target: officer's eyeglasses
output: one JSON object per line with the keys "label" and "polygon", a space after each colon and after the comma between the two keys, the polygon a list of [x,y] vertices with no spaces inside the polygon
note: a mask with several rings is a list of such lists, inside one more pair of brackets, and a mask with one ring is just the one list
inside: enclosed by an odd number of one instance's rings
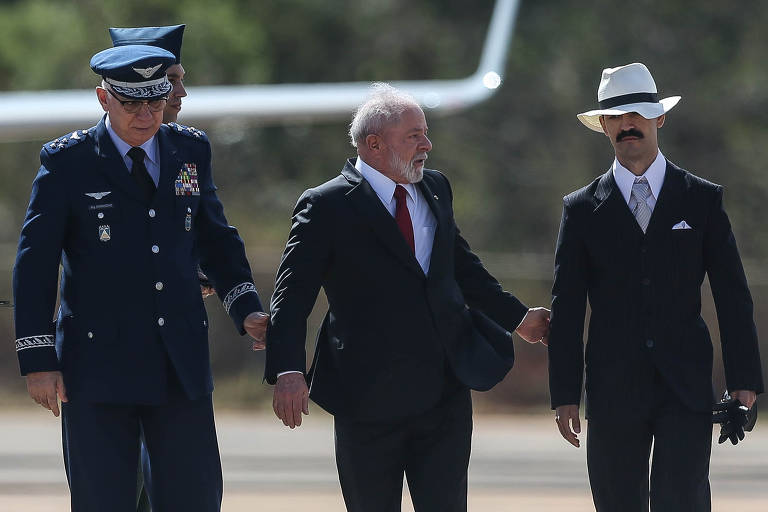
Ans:
{"label": "officer's eyeglasses", "polygon": [[158,99],[138,101],[136,100],[121,100],[108,88],[106,88],[107,92],[120,103],[125,111],[130,114],[135,114],[139,112],[144,104],[147,106],[151,112],[158,112],[164,110],[167,102],[167,97],[163,97]]}

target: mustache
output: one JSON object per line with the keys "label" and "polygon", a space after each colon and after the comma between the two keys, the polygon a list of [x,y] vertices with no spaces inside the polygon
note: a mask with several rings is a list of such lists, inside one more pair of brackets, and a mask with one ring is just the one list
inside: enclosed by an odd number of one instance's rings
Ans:
{"label": "mustache", "polygon": [[616,138],[616,141],[619,142],[625,138],[632,136],[636,137],[640,139],[644,138],[644,135],[638,130],[633,128],[619,133]]}

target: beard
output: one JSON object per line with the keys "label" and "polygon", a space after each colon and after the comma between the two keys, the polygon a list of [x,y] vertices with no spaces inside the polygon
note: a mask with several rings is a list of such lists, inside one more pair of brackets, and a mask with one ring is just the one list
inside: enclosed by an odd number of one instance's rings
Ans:
{"label": "beard", "polygon": [[409,183],[419,183],[423,178],[423,164],[420,168],[415,165],[415,160],[423,160],[425,162],[427,158],[427,154],[425,153],[417,155],[409,161],[403,159],[397,154],[393,152],[391,158],[391,166],[398,174],[401,177]]}

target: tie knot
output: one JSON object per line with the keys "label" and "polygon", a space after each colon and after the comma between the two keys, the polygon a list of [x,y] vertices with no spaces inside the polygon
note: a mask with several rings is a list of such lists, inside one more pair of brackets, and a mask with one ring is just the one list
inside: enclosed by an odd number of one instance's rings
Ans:
{"label": "tie knot", "polygon": [[394,194],[397,202],[401,202],[405,200],[406,198],[406,189],[401,185],[397,185]]}
{"label": "tie knot", "polygon": [[146,155],[144,150],[140,147],[133,147],[126,153],[129,157],[134,163],[139,162],[143,162]]}
{"label": "tie knot", "polygon": [[632,186],[632,191],[640,200],[645,200],[649,197],[651,193],[649,185],[645,177],[641,177],[636,179]]}

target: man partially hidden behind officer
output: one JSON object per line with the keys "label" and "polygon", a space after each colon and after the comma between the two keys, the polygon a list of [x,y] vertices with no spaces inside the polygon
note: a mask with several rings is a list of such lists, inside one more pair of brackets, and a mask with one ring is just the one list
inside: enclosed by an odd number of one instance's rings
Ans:
{"label": "man partially hidden behind officer", "polygon": [[182,41],[185,28],[184,24],[167,26],[153,27],[109,28],[109,34],[114,46],[137,45],[148,45],[162,48],[174,54],[175,60],[166,70],[168,80],[172,87],[168,95],[168,99],[163,112],[163,123],[175,123],[182,108],[182,99],[188,95],[184,86],[185,70],[181,62]]}
{"label": "man partially hidden behind officer", "polygon": [[[197,259],[214,282],[225,307],[241,334],[249,333],[262,349],[267,320],[255,289],[241,238],[225,219],[211,173],[211,149],[204,132],[179,125],[163,125],[162,115],[172,87],[165,72],[176,61],[172,52],[146,45],[126,45],[101,51],[91,59],[91,69],[104,79],[95,92],[106,114],[95,128],[77,130],[44,145],[20,239],[14,274],[16,345],[21,370],[33,399],[59,416],[58,396],[62,402],[62,428],[65,464],[74,511],[135,511],[136,477],[140,430],[144,433],[153,471],[152,501],[157,510],[220,511],[222,482],[211,397],[213,387],[207,339],[208,324],[195,269]],[[52,325],[60,263],[62,268],[59,312]]]}
{"label": "man partially hidden behind officer", "polygon": [[[752,301],[731,227],[723,206],[723,188],[687,172],[666,159],[658,148],[658,131],[664,123],[666,113],[679,102],[679,95],[658,100],[656,85],[648,69],[640,62],[603,70],[598,92],[600,108],[577,116],[589,128],[607,136],[616,153],[611,169],[585,187],[566,196],[556,253],[549,352],[551,402],[561,436],[578,448],[579,408],[584,370],[586,365],[587,462],[595,507],[600,512],[638,512],[647,510],[677,512],[710,510],[709,466],[712,432],[712,387],[713,349],[708,330],[701,316],[701,284],[708,275],[718,315],[726,382],[732,396],[750,409],[763,385]],[[585,354],[582,339],[587,297],[592,308]]]}

